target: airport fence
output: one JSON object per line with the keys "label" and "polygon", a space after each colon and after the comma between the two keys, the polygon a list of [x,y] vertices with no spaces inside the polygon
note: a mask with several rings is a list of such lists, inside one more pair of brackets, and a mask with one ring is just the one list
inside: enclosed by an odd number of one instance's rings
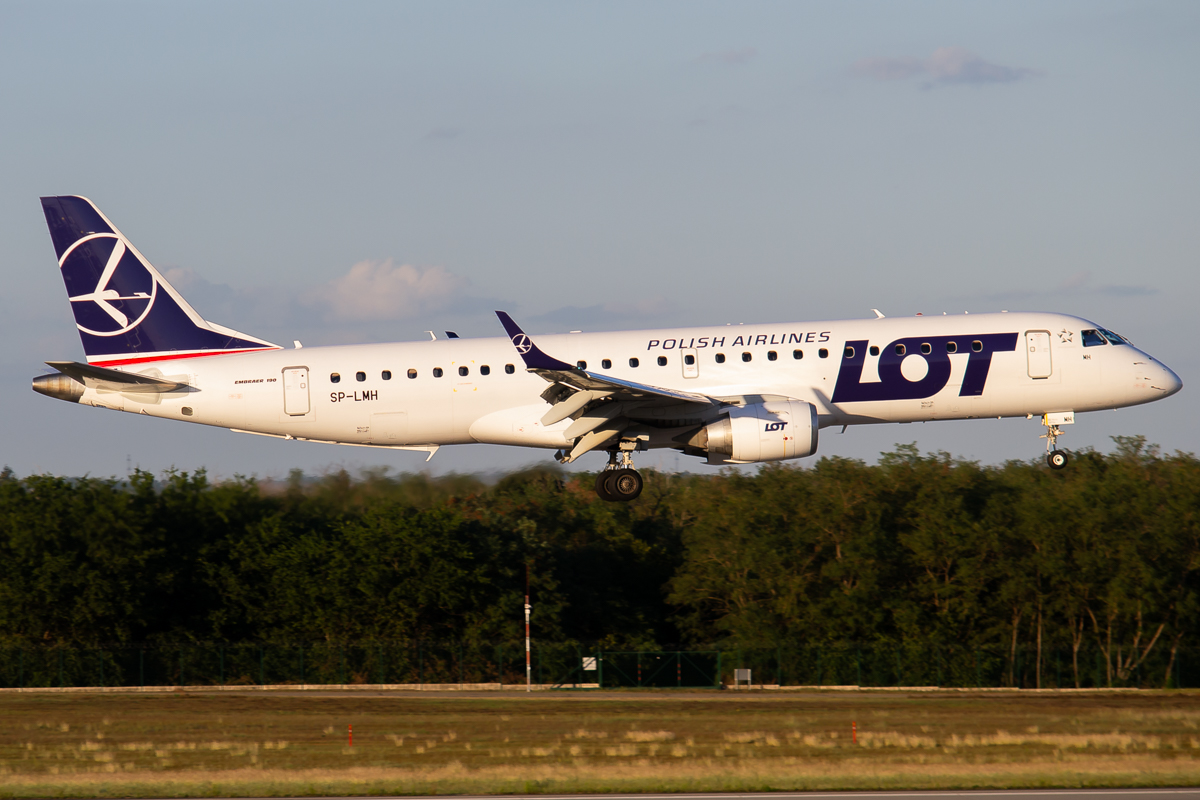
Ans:
{"label": "airport fence", "polygon": [[[530,678],[535,685],[552,687],[655,688],[814,686],[993,688],[1200,688],[1200,649],[1158,647],[1142,658],[1124,651],[1105,654],[1099,647],[1044,648],[1039,662],[1035,649],[903,642],[816,644],[787,643],[772,647],[699,646],[636,650],[607,650],[578,643],[533,643]],[[524,643],[517,641],[495,643],[427,641],[388,641],[345,643],[201,643],[74,647],[49,645],[0,647],[0,688],[79,687],[315,685],[514,685],[526,681]]]}

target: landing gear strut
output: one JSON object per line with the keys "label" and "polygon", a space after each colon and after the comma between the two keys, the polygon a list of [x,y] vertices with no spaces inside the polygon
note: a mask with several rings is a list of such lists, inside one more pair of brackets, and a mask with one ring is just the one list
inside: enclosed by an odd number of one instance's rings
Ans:
{"label": "landing gear strut", "polygon": [[634,467],[631,454],[637,442],[621,442],[617,448],[609,451],[609,462],[605,469],[598,474],[596,484],[596,492],[601,499],[609,501],[631,501],[639,496],[643,488],[643,479]]}
{"label": "landing gear strut", "polygon": [[1047,464],[1053,469],[1059,470],[1065,468],[1069,462],[1068,452],[1057,449],[1057,438],[1064,434],[1058,424],[1051,423],[1049,415],[1043,415],[1042,423],[1047,429],[1047,433],[1039,437],[1047,440]]}

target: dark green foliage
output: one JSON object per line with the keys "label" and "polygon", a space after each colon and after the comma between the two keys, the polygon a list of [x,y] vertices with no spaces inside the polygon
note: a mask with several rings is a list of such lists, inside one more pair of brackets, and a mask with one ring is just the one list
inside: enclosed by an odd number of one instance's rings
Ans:
{"label": "dark green foliage", "polygon": [[128,481],[0,476],[0,645],[108,646],[132,643],[243,642],[309,643],[520,641],[527,565],[538,640],[644,651],[689,642],[807,655],[793,669],[858,675],[864,652],[895,652],[897,663],[936,650],[940,661],[926,670],[1003,675],[1008,684],[1037,684],[1051,657],[1062,682],[1125,684],[1152,667],[1166,683],[1177,651],[1195,645],[1200,615],[1200,464],[1191,454],[1162,455],[1138,437],[1120,437],[1114,453],[1077,452],[1068,470],[1052,472],[1039,462],[984,466],[902,446],[875,465],[827,457],[806,468],[775,464],[753,474],[667,475],[648,471],[645,493],[633,504],[604,503],[593,496],[593,477],[538,468],[508,475],[491,487],[474,477],[336,473],[311,481],[296,471],[282,484],[237,480],[213,486],[203,474],[134,475]]}

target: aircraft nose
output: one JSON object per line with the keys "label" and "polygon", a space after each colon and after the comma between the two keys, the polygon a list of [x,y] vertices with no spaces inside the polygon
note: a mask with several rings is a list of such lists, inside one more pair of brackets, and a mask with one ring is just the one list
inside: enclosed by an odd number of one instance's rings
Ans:
{"label": "aircraft nose", "polygon": [[1183,385],[1182,380],[1171,369],[1160,363],[1158,365],[1161,373],[1153,383],[1154,388],[1162,390],[1165,396],[1169,396],[1179,392]]}

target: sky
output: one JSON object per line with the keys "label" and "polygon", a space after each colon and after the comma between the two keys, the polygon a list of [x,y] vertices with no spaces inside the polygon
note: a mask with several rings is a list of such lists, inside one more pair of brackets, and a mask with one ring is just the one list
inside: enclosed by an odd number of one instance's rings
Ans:
{"label": "sky", "polygon": [[[429,329],[470,337],[502,334],[492,309],[509,310],[531,333],[833,319],[971,311],[1044,310],[1078,314],[1126,336],[1179,373],[1185,390],[1153,405],[1080,415],[1060,444],[1110,451],[1112,435],[1143,435],[1167,451],[1200,451],[1200,423],[1191,411],[1200,365],[1187,325],[1200,287],[1200,5],[1192,2],[480,2],[0,2],[0,227],[5,239],[0,307],[0,462],[19,474],[124,475],[130,467],[266,477],[341,469],[489,473],[552,461],[544,451],[477,445],[442,449],[428,464],[420,454],[282,441],[67,404],[30,391],[46,360],[84,360],[37,197],[58,194],[88,195],[205,318],[280,343],[321,344],[420,340]],[[823,430],[818,453],[873,460],[900,442],[990,464],[1040,456],[1038,420],[983,420]],[[639,466],[707,471],[700,460],[657,451],[640,455]],[[597,470],[604,454],[592,454],[576,466]]]}

